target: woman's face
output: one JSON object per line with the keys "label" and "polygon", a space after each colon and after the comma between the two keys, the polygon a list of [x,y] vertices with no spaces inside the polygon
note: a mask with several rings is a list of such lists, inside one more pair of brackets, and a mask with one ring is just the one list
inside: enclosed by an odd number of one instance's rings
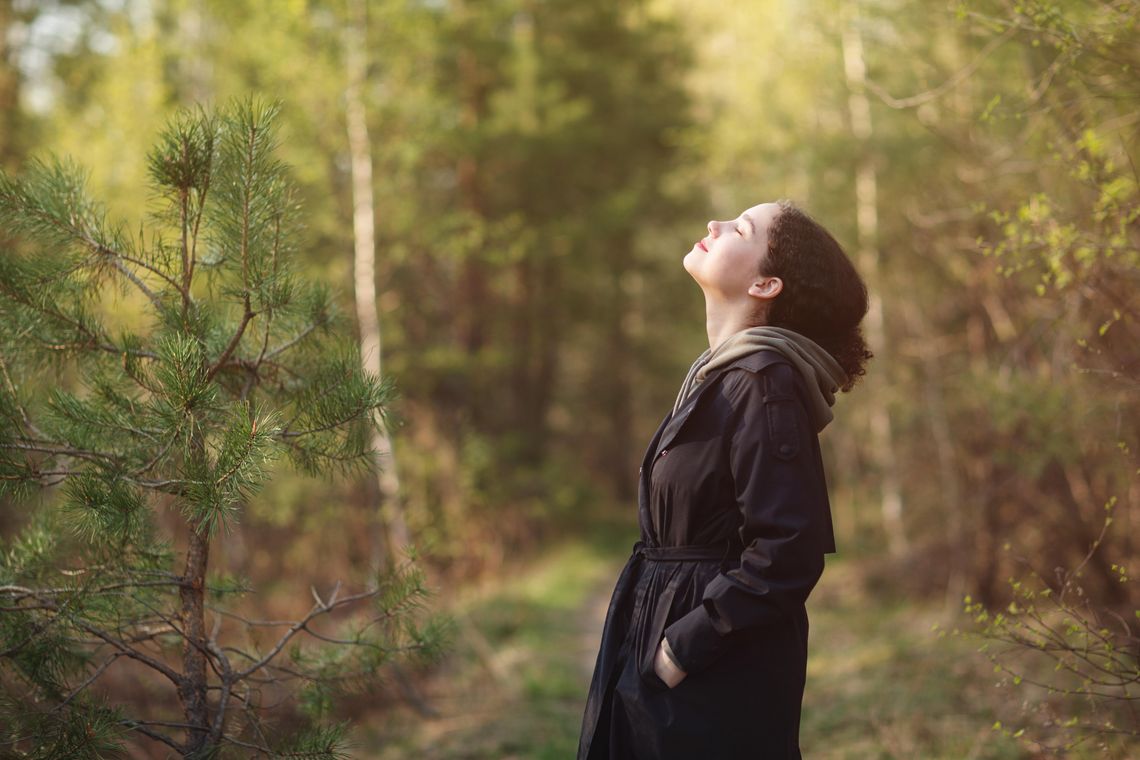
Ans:
{"label": "woman's face", "polygon": [[778,214],[779,206],[775,203],[765,203],[751,207],[731,221],[710,221],[707,226],[708,234],[696,243],[683,260],[684,267],[706,293],[713,293],[728,299],[744,298],[756,287],[762,286],[767,278],[760,275],[760,264],[767,250],[769,226]]}

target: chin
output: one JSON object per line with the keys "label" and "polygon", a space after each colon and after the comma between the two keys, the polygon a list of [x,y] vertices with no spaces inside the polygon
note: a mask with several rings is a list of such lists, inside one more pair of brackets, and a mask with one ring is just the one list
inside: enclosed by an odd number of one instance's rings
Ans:
{"label": "chin", "polygon": [[691,250],[682,260],[682,264],[685,271],[692,275],[694,274],[692,266],[693,264],[693,253]]}

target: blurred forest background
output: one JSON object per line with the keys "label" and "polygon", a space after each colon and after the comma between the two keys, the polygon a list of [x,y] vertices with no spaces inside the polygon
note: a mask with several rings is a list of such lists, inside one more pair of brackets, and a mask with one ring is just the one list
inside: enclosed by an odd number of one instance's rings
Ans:
{"label": "blurred forest background", "polygon": [[[866,329],[876,357],[822,438],[839,547],[808,606],[814,626],[801,741],[807,758],[1140,757],[1136,570],[1140,569],[1140,28],[1136,0],[742,0],[698,3],[664,0],[0,0],[0,167],[18,178],[33,157],[67,153],[89,169],[89,191],[116,217],[137,221],[148,209],[145,152],[177,108],[257,94],[281,102],[279,153],[301,189],[299,267],[306,279],[328,283],[346,313],[355,314],[354,161],[368,163],[375,224],[375,293],[384,370],[400,394],[390,405],[393,486],[368,477],[307,478],[282,467],[248,502],[235,529],[220,538],[212,558],[218,569],[251,578],[250,616],[297,614],[312,604],[306,586],[352,577],[409,538],[436,593],[429,606],[455,620],[448,656],[438,665],[394,673],[337,701],[332,716],[353,720],[354,757],[572,757],[600,624],[617,571],[636,537],[636,467],[689,364],[707,345],[701,295],[679,264],[709,219],[730,219],[753,203],[790,197],[842,240],[873,291]],[[53,496],[3,503],[0,530],[7,544]],[[131,325],[145,300],[133,294],[105,303],[108,323]],[[146,690],[112,671],[99,683],[115,699]],[[123,756],[164,756],[140,736]]]}

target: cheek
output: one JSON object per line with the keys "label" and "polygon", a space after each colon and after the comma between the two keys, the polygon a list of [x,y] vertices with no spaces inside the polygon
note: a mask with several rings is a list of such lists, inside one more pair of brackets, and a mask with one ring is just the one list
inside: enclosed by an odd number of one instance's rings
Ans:
{"label": "cheek", "polygon": [[737,245],[725,250],[720,263],[722,269],[743,278],[751,277],[759,263],[756,251],[750,245]]}

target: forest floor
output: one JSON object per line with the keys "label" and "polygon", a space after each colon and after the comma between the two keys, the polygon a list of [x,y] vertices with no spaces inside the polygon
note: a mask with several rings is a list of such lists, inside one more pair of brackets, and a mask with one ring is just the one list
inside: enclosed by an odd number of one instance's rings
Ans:
{"label": "forest floor", "polygon": [[[416,678],[421,694],[439,715],[425,718],[404,705],[390,706],[380,718],[356,723],[357,756],[376,759],[574,758],[583,706],[611,590],[635,536],[622,530],[601,538],[570,540],[497,581],[456,594],[446,610],[458,623],[450,655],[441,665]],[[803,755],[814,760],[1016,760],[1035,756],[993,727],[1000,707],[1015,696],[996,686],[991,664],[977,650],[979,642],[938,632],[963,623],[941,607],[879,598],[867,591],[858,561],[834,555],[809,602],[810,644],[809,669],[801,729]]]}

